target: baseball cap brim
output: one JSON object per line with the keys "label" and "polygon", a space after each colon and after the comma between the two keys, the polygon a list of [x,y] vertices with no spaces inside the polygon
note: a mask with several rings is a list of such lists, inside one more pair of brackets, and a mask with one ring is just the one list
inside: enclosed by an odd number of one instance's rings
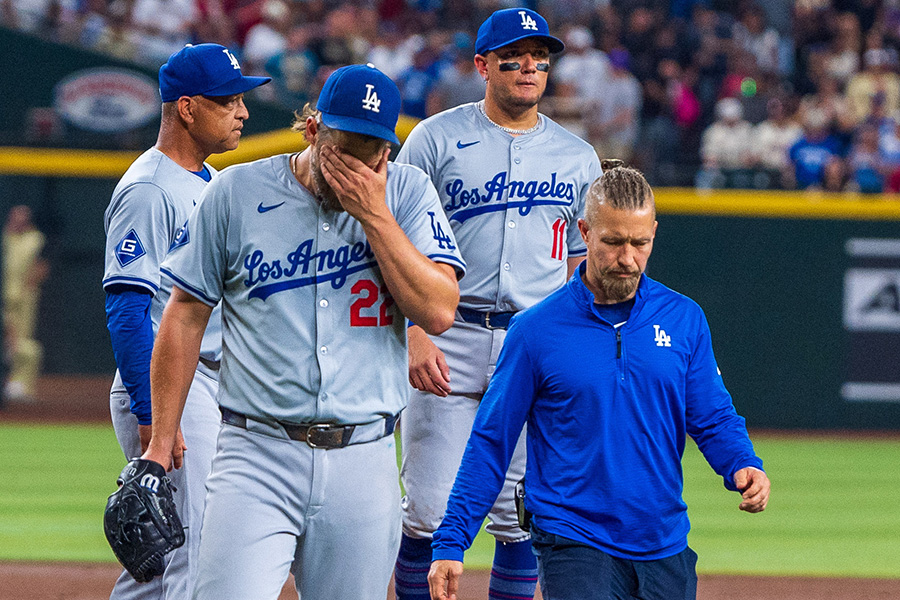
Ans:
{"label": "baseball cap brim", "polygon": [[389,141],[395,144],[401,144],[397,136],[395,131],[379,124],[363,119],[355,117],[334,115],[321,112],[321,121],[328,127],[333,129],[372,136]]}
{"label": "baseball cap brim", "polygon": [[533,38],[541,41],[545,43],[551,53],[557,53],[562,52],[565,48],[564,43],[559,39],[553,36],[545,35],[526,34],[521,36],[492,45],[477,53],[482,55],[521,40]]}
{"label": "baseball cap brim", "polygon": [[243,76],[228,82],[211,90],[202,93],[201,95],[218,97],[221,96],[227,96],[244,93],[250,90],[270,82],[272,77]]}

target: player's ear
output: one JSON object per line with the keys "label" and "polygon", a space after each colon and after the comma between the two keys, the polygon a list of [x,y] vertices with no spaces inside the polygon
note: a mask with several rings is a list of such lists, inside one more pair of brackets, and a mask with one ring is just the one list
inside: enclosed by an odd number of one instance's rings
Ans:
{"label": "player's ear", "polygon": [[483,55],[476,54],[474,58],[474,63],[479,73],[486,82],[488,78],[487,62],[486,59]]}
{"label": "player's ear", "polygon": [[176,100],[176,109],[180,119],[186,123],[193,123],[194,119],[194,109],[193,98],[188,96],[182,96]]}
{"label": "player's ear", "polygon": [[585,219],[579,219],[577,223],[580,232],[583,240],[586,244],[588,241],[588,235],[590,228]]}
{"label": "player's ear", "polygon": [[315,118],[311,116],[306,118],[305,131],[305,137],[310,146],[314,146],[316,144],[318,133],[318,124]]}

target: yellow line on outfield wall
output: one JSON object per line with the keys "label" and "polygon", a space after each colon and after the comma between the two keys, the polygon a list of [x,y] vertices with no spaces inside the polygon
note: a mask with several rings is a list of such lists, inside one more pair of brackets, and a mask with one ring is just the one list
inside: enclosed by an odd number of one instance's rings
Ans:
{"label": "yellow line on outfield wall", "polygon": [[[654,191],[660,214],[673,214],[767,218],[842,219],[861,220],[900,220],[900,196],[723,190],[707,191],[688,188],[659,188]],[[0,147],[0,175],[97,178],[119,178],[139,153],[130,152]],[[284,129],[245,137],[236,151],[210,157],[209,162],[218,169],[280,153],[299,151],[306,145],[299,133]],[[405,140],[417,120],[402,116],[396,130],[400,139]]]}
{"label": "yellow line on outfield wall", "polygon": [[[45,149],[18,147],[0,147],[0,175],[97,178],[119,178],[140,153],[131,151],[114,151],[59,149]],[[210,157],[208,162],[219,170],[230,165],[251,161],[276,154],[299,151],[307,147],[302,135],[289,129],[282,129],[270,132],[246,136],[235,151]],[[401,116],[396,129],[401,141],[405,139],[418,120]]]}
{"label": "yellow line on outfield wall", "polygon": [[771,218],[838,219],[867,220],[900,220],[900,196],[770,191],[719,190],[711,191],[688,188],[659,188],[654,191],[658,210],[662,214],[706,215]]}

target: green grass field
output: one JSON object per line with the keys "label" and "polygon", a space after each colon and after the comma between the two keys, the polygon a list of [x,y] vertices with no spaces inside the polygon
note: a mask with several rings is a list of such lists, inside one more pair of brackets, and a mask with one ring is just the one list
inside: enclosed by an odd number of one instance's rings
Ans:
{"label": "green grass field", "polygon": [[[900,457],[900,440],[759,437],[754,441],[774,485],[769,508],[759,516],[738,512],[738,494],[727,492],[691,442],[684,460],[685,492],[692,523],[690,544],[700,554],[699,570],[704,573],[743,573],[776,575],[855,576],[900,578],[900,512],[896,509],[894,484]],[[102,534],[101,520],[106,497],[114,488],[114,479],[125,463],[110,426],[44,426],[0,425],[0,560],[115,561]],[[467,555],[467,565],[476,568],[489,566],[494,541],[482,533]]]}

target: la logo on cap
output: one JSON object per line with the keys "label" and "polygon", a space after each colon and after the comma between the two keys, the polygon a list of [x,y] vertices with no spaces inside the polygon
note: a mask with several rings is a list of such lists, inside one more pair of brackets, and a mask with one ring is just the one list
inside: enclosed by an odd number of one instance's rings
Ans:
{"label": "la logo on cap", "polygon": [[237,58],[226,48],[224,48],[223,51],[229,59],[234,69],[240,70],[240,65]]}
{"label": "la logo on cap", "polygon": [[530,30],[537,31],[538,29],[536,21],[529,15],[527,11],[522,10],[518,11],[522,18],[522,22],[521,25],[524,30]]}
{"label": "la logo on cap", "polygon": [[379,109],[381,102],[374,89],[374,84],[366,84],[367,91],[366,96],[362,101],[362,105],[364,109],[377,113],[381,111]]}

